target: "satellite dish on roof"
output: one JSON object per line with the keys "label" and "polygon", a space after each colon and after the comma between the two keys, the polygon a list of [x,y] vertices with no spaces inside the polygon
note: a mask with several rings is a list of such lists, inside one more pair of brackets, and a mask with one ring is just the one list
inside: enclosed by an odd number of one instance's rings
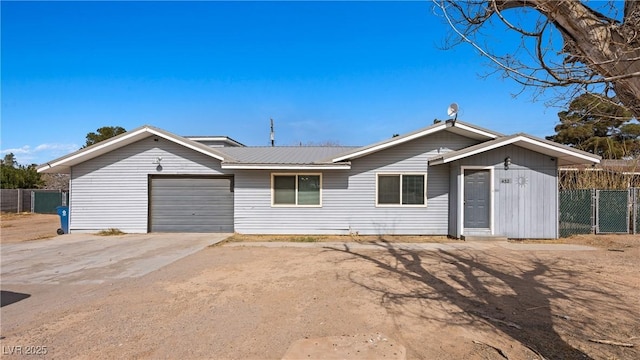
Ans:
{"label": "satellite dish on roof", "polygon": [[457,103],[451,103],[448,108],[447,111],[447,113],[449,117],[453,117],[452,124],[452,126],[455,126],[455,123],[457,119],[457,116],[459,108]]}
{"label": "satellite dish on roof", "polygon": [[457,117],[457,115],[459,108],[457,103],[453,103],[451,104],[450,104],[447,110],[447,113],[449,117]]}

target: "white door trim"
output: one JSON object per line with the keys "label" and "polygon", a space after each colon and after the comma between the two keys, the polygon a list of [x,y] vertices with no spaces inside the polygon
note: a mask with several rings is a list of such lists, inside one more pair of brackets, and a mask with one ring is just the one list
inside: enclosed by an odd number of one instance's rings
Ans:
{"label": "white door trim", "polygon": [[460,236],[464,235],[464,174],[465,170],[489,170],[490,177],[489,182],[490,199],[489,210],[490,234],[494,236],[494,186],[494,167],[490,166],[460,166],[460,174],[458,184],[458,225],[458,233]]}

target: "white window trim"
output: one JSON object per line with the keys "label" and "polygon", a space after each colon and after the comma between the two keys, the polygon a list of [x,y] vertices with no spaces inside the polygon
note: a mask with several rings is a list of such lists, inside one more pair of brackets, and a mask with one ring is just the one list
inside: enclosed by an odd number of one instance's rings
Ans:
{"label": "white window trim", "polygon": [[[322,207],[323,199],[323,180],[322,173],[271,173],[271,207],[292,207],[299,208],[303,207],[312,208],[318,208]],[[319,176],[320,182],[319,205],[298,205],[298,176]],[[274,182],[276,176],[296,176],[295,185],[295,204],[275,204],[275,195]]]}
{"label": "white window trim", "polygon": [[[422,208],[427,207],[427,173],[405,172],[383,172],[379,173],[376,173],[375,205],[377,207],[387,207],[418,208]],[[402,175],[419,176],[424,176],[424,204],[402,204]],[[379,188],[379,180],[380,176],[401,176],[400,185],[400,204],[378,204],[379,198],[378,194]]]}

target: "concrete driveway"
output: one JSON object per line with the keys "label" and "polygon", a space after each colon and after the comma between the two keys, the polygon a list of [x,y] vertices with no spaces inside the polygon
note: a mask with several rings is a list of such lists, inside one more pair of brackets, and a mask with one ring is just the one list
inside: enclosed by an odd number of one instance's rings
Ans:
{"label": "concrete driveway", "polygon": [[172,263],[177,260],[194,253],[208,246],[226,239],[230,234],[185,234],[156,233],[152,234],[131,234],[119,236],[99,236],[88,234],[68,234],[45,240],[31,241],[1,245],[1,260],[0,275],[3,284],[98,284],[117,279],[139,277]]}

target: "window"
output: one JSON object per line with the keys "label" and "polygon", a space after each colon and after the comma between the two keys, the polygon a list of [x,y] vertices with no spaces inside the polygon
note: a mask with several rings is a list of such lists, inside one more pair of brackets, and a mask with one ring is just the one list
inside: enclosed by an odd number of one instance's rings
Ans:
{"label": "window", "polygon": [[379,174],[377,180],[377,205],[425,205],[425,183],[426,175],[422,174]]}
{"label": "window", "polygon": [[321,174],[272,174],[272,205],[277,206],[321,206]]}

